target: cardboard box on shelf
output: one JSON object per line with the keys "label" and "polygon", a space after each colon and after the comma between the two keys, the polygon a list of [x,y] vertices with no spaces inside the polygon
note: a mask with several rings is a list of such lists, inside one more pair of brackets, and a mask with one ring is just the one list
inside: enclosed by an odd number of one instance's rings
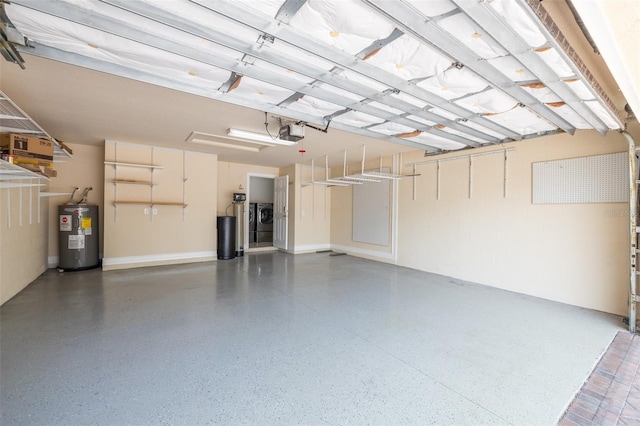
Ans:
{"label": "cardboard box on shelf", "polygon": [[52,141],[14,133],[4,133],[0,135],[0,147],[4,154],[14,155],[18,158],[38,160],[38,165],[44,165],[47,167],[52,167],[53,161],[53,153],[54,149]]}
{"label": "cardboard box on shelf", "polygon": [[24,164],[20,166],[26,169],[35,173],[37,173],[50,178],[54,178],[57,177],[57,170],[56,170],[42,166],[32,165],[28,164]]}
{"label": "cardboard box on shelf", "polygon": [[42,167],[41,169],[42,173],[48,177],[53,178],[57,177],[57,170],[53,169],[46,168]]}

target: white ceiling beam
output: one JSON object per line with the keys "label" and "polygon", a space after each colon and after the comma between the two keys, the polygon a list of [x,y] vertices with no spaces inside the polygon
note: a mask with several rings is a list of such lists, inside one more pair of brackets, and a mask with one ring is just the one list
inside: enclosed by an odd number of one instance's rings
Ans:
{"label": "white ceiling beam", "polygon": [[390,35],[383,39],[376,40],[369,46],[359,52],[356,56],[361,59],[366,59],[370,55],[384,47],[390,43],[403,35],[404,33],[396,28]]}
{"label": "white ceiling beam", "polygon": [[[478,142],[462,137],[386,111],[360,102],[355,102],[351,99],[319,87],[311,87],[295,80],[279,74],[248,65],[247,67],[233,59],[211,55],[207,52],[188,47],[168,39],[160,34],[153,34],[149,28],[142,30],[103,15],[98,14],[76,6],[54,2],[43,2],[36,0],[19,0],[18,4],[61,18],[124,38],[207,64],[215,67],[224,69],[236,74],[248,76],[284,88],[358,111],[389,121],[393,121],[406,126],[469,146],[476,147],[480,145]],[[486,136],[484,140],[491,143],[500,142],[495,138]],[[292,116],[294,110],[287,109],[287,116]],[[319,124],[326,125],[326,119]],[[227,82],[222,87],[227,87]],[[257,107],[254,102],[253,108]]]}
{"label": "white ceiling beam", "polygon": [[[486,32],[532,73],[536,76],[578,114],[595,129],[603,135],[608,131],[608,127],[567,85],[549,65],[542,60],[539,56],[522,38],[489,4],[475,0],[452,0],[456,5],[481,27]],[[586,85],[590,83],[582,80]]]}
{"label": "white ceiling beam", "polygon": [[[267,45],[259,48],[255,45],[248,44],[229,35],[194,22],[189,22],[178,16],[168,14],[161,9],[142,2],[133,2],[126,0],[103,0],[103,2],[129,11],[155,21],[206,39],[234,50],[306,76],[355,94],[364,98],[371,99],[400,110],[409,114],[426,119],[493,144],[504,142],[504,140],[464,125],[456,121],[447,119],[407,102],[388,96],[356,82],[350,81],[336,74],[319,70],[315,67],[303,63],[299,57],[293,58],[279,52],[271,52]],[[510,130],[482,118],[484,126],[510,138],[519,138],[518,134],[513,134]],[[328,91],[324,100],[355,110],[362,110],[353,101],[339,100]],[[415,121],[409,121],[399,118],[403,124],[425,132],[430,132],[430,127]],[[474,119],[479,116],[460,108],[466,115],[461,119],[480,122]],[[461,140],[457,135],[455,141],[472,146],[476,143],[468,139]],[[450,138],[449,133],[439,131],[434,133],[446,138]],[[312,91],[315,98],[322,89],[316,86]],[[380,118],[396,121],[386,114]],[[377,116],[375,112],[361,111]],[[208,57],[202,61],[209,61],[214,60]],[[44,6],[32,0],[41,8]],[[23,3],[30,0],[17,0]],[[286,102],[280,104],[286,107]],[[239,74],[243,70],[236,70]],[[272,81],[268,82],[278,84]]]}
{"label": "white ceiling beam", "polygon": [[[311,38],[305,34],[287,25],[283,25],[277,20],[268,18],[249,9],[242,9],[234,2],[215,0],[190,0],[194,3],[198,4],[215,13],[254,29],[270,35],[286,43],[317,56],[342,68],[351,70],[387,86],[417,98],[432,106],[440,108],[453,114],[465,120],[471,121],[514,140],[522,139],[521,135],[509,129],[483,117],[479,114],[475,114],[418,86],[356,58],[352,55],[333,48],[326,44]],[[439,122],[446,119],[439,116],[439,120],[429,120]],[[121,0],[114,0],[112,2],[125,3]],[[464,132],[465,130],[455,129]]]}
{"label": "white ceiling beam", "polygon": [[275,18],[280,21],[284,23],[288,23],[291,19],[306,2],[308,0],[286,0],[281,6],[277,13]]}
{"label": "white ceiling beam", "polygon": [[[28,49],[21,46],[17,48],[23,53],[69,64],[159,86],[211,99],[230,103],[255,110],[255,103],[229,93],[223,93],[188,84],[161,76],[76,54],[49,47],[34,42],[34,49]],[[337,129],[387,141],[431,152],[439,152],[439,149],[419,143],[384,135],[367,130],[345,125],[340,123],[336,123],[332,126]],[[278,116],[288,117],[309,123],[325,125],[323,117],[314,116],[275,106],[265,104],[261,106],[262,110]]]}
{"label": "white ceiling beam", "polygon": [[391,21],[406,33],[410,33],[442,53],[454,58],[466,67],[491,84],[495,88],[504,92],[557,127],[570,134],[575,134],[575,127],[550,109],[507,77],[503,73],[456,39],[433,21],[408,5],[402,2],[381,0],[362,0],[367,4]]}

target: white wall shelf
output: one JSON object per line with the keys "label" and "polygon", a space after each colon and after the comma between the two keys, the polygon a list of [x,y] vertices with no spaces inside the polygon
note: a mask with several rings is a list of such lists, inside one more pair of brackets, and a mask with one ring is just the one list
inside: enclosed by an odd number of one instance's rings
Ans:
{"label": "white wall shelf", "polygon": [[72,158],[71,150],[61,142],[52,137],[27,114],[20,108],[4,93],[0,90],[0,109],[3,113],[3,122],[1,128],[2,132],[8,132],[28,135],[42,139],[46,139],[52,141],[54,148],[54,158]]}
{"label": "white wall shelf", "polygon": [[164,167],[160,166],[146,164],[132,163],[119,162],[105,161],[104,164],[116,166],[131,167],[145,168],[152,169],[161,169]]}
{"label": "white wall shelf", "polygon": [[118,179],[111,181],[115,184],[125,184],[140,185],[153,186],[158,184],[153,183],[150,181],[130,180],[126,180]]}
{"label": "white wall shelf", "polygon": [[41,187],[46,185],[44,184],[22,183],[8,182],[0,182],[0,188],[6,189],[9,188],[24,188]]}
{"label": "white wall shelf", "polygon": [[48,177],[31,171],[19,166],[4,160],[0,160],[0,188],[14,188],[27,187],[44,186],[44,183],[39,183],[26,182],[24,181],[43,180],[47,181],[50,180]]}
{"label": "white wall shelf", "polygon": [[114,201],[113,204],[117,206],[118,205],[123,205],[127,204],[131,205],[135,204],[136,205],[144,205],[153,207],[154,206],[174,206],[187,207],[187,204],[176,202],[162,202],[140,201]]}
{"label": "white wall shelf", "polygon": [[[157,170],[162,170],[164,167],[152,164],[147,164],[113,161],[104,161],[104,164],[113,166],[116,170],[113,180],[111,181],[116,188],[120,185],[131,185],[148,186],[150,189],[149,200],[118,200],[118,193],[117,188],[114,192],[114,198],[113,205],[116,209],[114,212],[114,221],[116,217],[117,206],[122,205],[137,205],[148,206],[152,208],[159,206],[172,206],[186,208],[187,204],[183,202],[162,202],[154,201],[154,186],[159,185],[154,182],[154,172]],[[136,179],[118,178],[118,167],[142,168],[149,170],[149,179]],[[152,152],[151,163],[153,163],[153,150]],[[186,180],[183,176],[183,187]]]}
{"label": "white wall shelf", "polygon": [[40,192],[39,196],[42,197],[50,197],[65,196],[69,196],[73,193],[69,192]]}

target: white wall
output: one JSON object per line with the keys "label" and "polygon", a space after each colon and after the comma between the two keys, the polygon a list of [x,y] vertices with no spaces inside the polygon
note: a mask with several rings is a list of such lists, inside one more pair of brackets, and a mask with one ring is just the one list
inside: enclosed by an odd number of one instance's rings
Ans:
{"label": "white wall", "polygon": [[[99,250],[100,256],[103,252],[104,190],[104,145],[90,145],[68,144],[73,151],[73,158],[56,160],[55,167],[58,172],[57,177],[52,179],[50,185],[50,191],[57,193],[71,193],[75,187],[79,188],[75,195],[74,200],[79,201],[83,189],[87,187],[93,188],[88,197],[88,203],[99,206],[100,237]],[[58,266],[59,252],[58,242],[59,230],[58,206],[67,203],[70,195],[61,195],[47,198],[50,210],[49,218],[48,247],[48,267],[54,267]]]}
{"label": "white wall", "polygon": [[[289,241],[290,251],[294,253],[306,253],[329,249],[331,236],[331,199],[330,190],[325,186],[311,184],[311,167],[302,165],[283,169],[282,174],[289,174]],[[314,175],[319,176],[324,172],[324,168],[317,168]]]}
{"label": "white wall", "polygon": [[[69,144],[73,151],[73,158],[57,158],[54,165],[57,172],[57,177],[51,178],[41,190],[50,193],[64,193],[64,195],[38,197],[36,189],[0,189],[0,214],[1,218],[0,233],[0,303],[4,303],[29,284],[49,267],[58,266],[58,205],[66,203],[74,187],[78,186],[81,190],[76,193],[76,201],[84,187],[94,187],[88,198],[89,203],[100,205],[100,233],[102,237],[103,170],[104,146]],[[22,210],[19,206],[22,198]],[[38,207],[41,213],[38,217]]]}
{"label": "white wall", "polygon": [[233,163],[220,161],[218,164],[218,182],[217,209],[218,215],[233,214],[232,208],[226,211],[227,206],[232,202],[234,192],[246,193],[250,175],[255,174],[269,176],[278,176],[279,170],[278,168],[258,166],[245,164]]}
{"label": "white wall", "polygon": [[[389,233],[388,244],[384,245],[366,243],[353,240],[353,224],[354,220],[353,201],[353,187],[334,187],[330,188],[331,196],[331,247],[338,251],[343,251],[353,255],[375,260],[387,262],[395,262],[396,256],[395,228],[397,223],[397,182],[384,181],[390,185],[388,206],[390,206],[389,221],[387,228]],[[365,171],[378,170],[380,166],[379,160],[369,161],[365,166]],[[393,158],[385,157],[382,167],[389,171],[393,170]],[[353,170],[359,170],[362,166],[358,164],[349,168]],[[342,170],[334,171],[332,176],[341,176]]]}
{"label": "white wall", "polygon": [[[105,161],[158,165],[163,168],[155,171],[144,168],[104,165],[105,188],[104,195],[104,247],[103,270],[119,269],[132,267],[215,260],[216,246],[217,155],[213,155],[148,146],[107,141],[105,145]],[[153,179],[153,185],[114,184],[115,178],[141,181]],[[178,203],[173,205],[152,204],[118,204],[117,201],[152,201],[156,203]]]}
{"label": "white wall", "polygon": [[[436,164],[418,166],[414,199],[414,178],[401,179],[398,190],[397,258],[378,256],[379,260],[557,301],[618,314],[625,314],[627,301],[627,280],[628,220],[626,203],[594,204],[535,205],[531,203],[532,166],[534,162],[626,151],[627,145],[622,135],[610,131],[606,137],[590,131],[578,131],[575,136],[561,135],[504,145],[517,148],[508,154],[508,197],[503,197],[503,159],[502,155],[474,157],[472,169],[472,197],[469,198],[469,159],[442,162],[440,170],[440,198],[437,197],[437,177]],[[332,189],[332,243],[347,246],[355,255],[364,250],[376,250],[350,241],[351,199],[348,188]],[[404,163],[424,161],[423,151],[404,156]],[[405,173],[411,173],[411,168],[404,168]]]}
{"label": "white wall", "polygon": [[47,245],[48,217],[49,211],[47,199],[39,197],[39,192],[37,188],[2,188],[0,192],[0,304],[3,304],[23,289],[47,269]]}

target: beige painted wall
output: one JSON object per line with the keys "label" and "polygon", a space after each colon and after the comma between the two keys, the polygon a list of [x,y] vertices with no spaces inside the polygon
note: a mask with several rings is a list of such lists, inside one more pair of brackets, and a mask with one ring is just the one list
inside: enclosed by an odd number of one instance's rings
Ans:
{"label": "beige painted wall", "polygon": [[[279,175],[279,169],[277,168],[219,161],[218,166],[217,179],[218,183],[217,200],[217,216],[233,215],[233,207],[229,206],[233,198],[233,193],[237,192],[246,194],[249,186],[249,175],[254,175],[266,177],[275,177]],[[248,219],[246,207],[243,223],[246,231],[248,225]],[[244,236],[245,243],[248,241],[247,233],[245,231]],[[245,244],[245,251],[248,249],[248,245]]]}
{"label": "beige painted wall", "polygon": [[[216,238],[217,162],[217,155],[197,153],[149,146],[107,141],[105,145],[105,160],[130,163],[151,164],[162,166],[161,170],[109,165],[104,166],[105,187],[104,194],[104,250],[103,269],[107,270],[141,266],[215,260]],[[180,205],[153,205],[158,214],[154,214],[149,204],[114,204],[114,200],[123,201],[151,201],[188,204],[184,208]],[[115,178],[142,181],[153,179],[153,185],[113,184]]]}
{"label": "beige painted wall", "polygon": [[[71,193],[75,187],[79,188],[73,199],[79,202],[81,193],[85,187],[93,187],[88,197],[88,204],[99,205],[100,240],[99,253],[103,254],[103,239],[104,231],[103,227],[104,175],[104,146],[72,144],[68,144],[73,151],[73,158],[56,160],[55,168],[58,172],[58,177],[51,179],[50,191],[57,193]],[[58,244],[59,230],[58,206],[67,203],[70,195],[61,195],[47,198],[49,205],[48,260],[49,267],[56,267],[58,263]]]}
{"label": "beige painted wall", "polygon": [[[389,244],[384,245],[371,244],[353,241],[353,186],[347,187],[334,187],[330,188],[331,196],[331,246],[335,249],[366,258],[387,262],[395,262],[393,230],[396,224],[396,216],[394,195],[397,191],[397,183],[391,182],[389,205],[391,209],[389,216]],[[381,167],[387,171],[394,171],[393,157],[384,157],[381,165],[379,159],[366,161],[365,171],[377,171]],[[362,164],[349,164],[349,170],[361,170]],[[331,176],[342,176],[343,172],[341,168],[332,171]]]}
{"label": "beige painted wall", "polygon": [[[575,136],[561,135],[505,145],[517,149],[508,153],[508,197],[503,197],[503,157],[499,155],[474,157],[472,171],[472,196],[469,200],[469,167],[467,158],[441,163],[440,186],[440,199],[437,199],[436,164],[417,166],[416,200],[413,200],[413,178],[400,179],[398,194],[397,265],[405,266],[570,304],[624,315],[627,308],[627,284],[628,216],[626,203],[602,204],[532,205],[531,198],[533,162],[627,151],[626,140],[617,132],[609,132],[606,137],[590,131],[578,131]],[[352,202],[351,188],[332,188],[331,233],[331,246],[345,248],[352,254],[394,263],[394,256],[375,256],[376,246],[365,246],[351,241]],[[403,164],[424,161],[423,151],[404,156]],[[404,168],[403,173],[410,173],[412,168]],[[456,157],[451,154],[437,158]]]}
{"label": "beige painted wall", "polygon": [[[441,162],[440,199],[436,197],[436,164],[418,166],[417,199],[413,200],[413,183],[411,179],[401,181],[399,195],[398,264],[406,266],[579,306],[620,314],[625,314],[627,298],[627,203],[532,205],[531,198],[533,162],[625,151],[628,146],[619,134],[611,132],[605,138],[594,132],[582,131],[573,136],[564,135],[511,144],[516,150],[508,153],[508,197],[503,198],[503,157],[499,155],[473,158],[472,199],[468,195],[468,159]],[[417,154],[414,161],[425,160]]]}
{"label": "beige painted wall", "polygon": [[[274,177],[279,175],[279,169],[277,168],[226,162],[220,161],[218,164],[218,176],[217,215],[225,215],[225,209],[232,201],[232,197],[234,192],[246,193],[249,182],[249,174],[263,175],[269,177]],[[227,214],[231,215],[234,214],[230,206]]]}
{"label": "beige painted wall", "polygon": [[47,199],[39,197],[39,190],[35,188],[6,188],[0,189],[0,304],[3,304],[23,289],[47,269],[47,247],[48,217],[49,211]]}
{"label": "beige painted wall", "polygon": [[[330,248],[331,234],[331,200],[330,189],[323,185],[316,185],[312,184],[311,166],[301,165],[296,165],[296,177],[295,184],[289,187],[295,190],[295,197],[292,201],[289,218],[294,222],[294,253],[313,252],[319,250],[326,250]],[[315,176],[323,176],[324,168],[316,167]]]}

